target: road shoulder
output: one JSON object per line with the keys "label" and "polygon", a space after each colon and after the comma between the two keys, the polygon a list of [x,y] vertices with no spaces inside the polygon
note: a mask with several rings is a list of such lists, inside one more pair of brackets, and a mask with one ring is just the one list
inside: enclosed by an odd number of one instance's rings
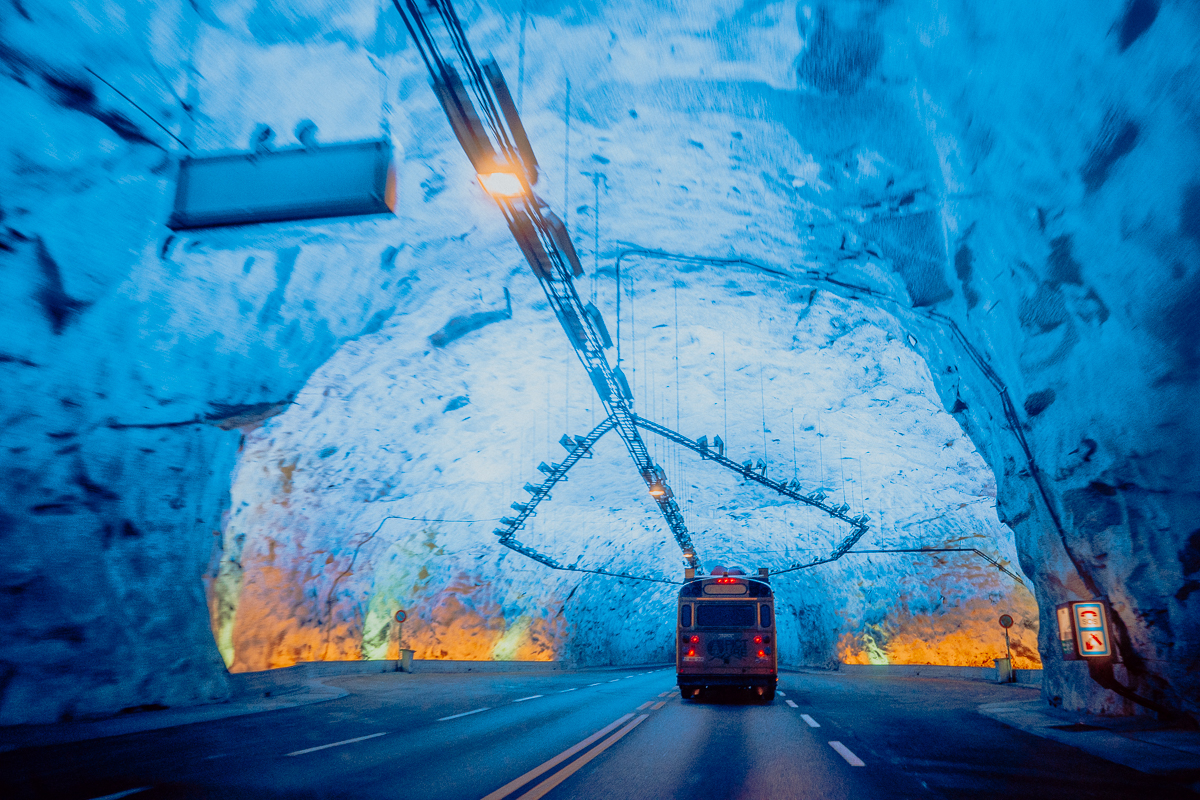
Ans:
{"label": "road shoulder", "polygon": [[1080,749],[1090,754],[1148,774],[1194,778],[1200,781],[1200,732],[1166,727],[1145,718],[1109,718],[1045,708],[1045,700],[1035,699],[985,704],[978,709],[981,714],[1017,729]]}

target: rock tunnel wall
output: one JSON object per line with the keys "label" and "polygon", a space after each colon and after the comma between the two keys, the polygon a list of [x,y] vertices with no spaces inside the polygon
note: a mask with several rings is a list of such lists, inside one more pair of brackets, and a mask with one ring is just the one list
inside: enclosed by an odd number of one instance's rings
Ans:
{"label": "rock tunnel wall", "polygon": [[[429,337],[459,312],[431,314],[432,278],[455,281],[462,314],[496,312],[506,287],[534,351],[537,303],[516,252],[477,188],[387,7],[315,3],[283,11],[269,3],[58,4],[8,0],[0,13],[0,97],[13,114],[3,130],[0,260],[8,325],[2,339],[5,488],[0,722],[45,721],[151,704],[175,705],[223,696],[222,652],[244,668],[382,650],[384,604],[335,599],[355,574],[355,548],[382,515],[361,513],[333,531],[311,466],[271,458],[324,451],[275,440],[305,426],[266,417],[328,386],[329,371],[387,348],[400,376],[407,342]],[[793,329],[812,291],[920,355],[944,406],[995,475],[997,507],[1037,593],[1046,695],[1073,707],[1130,710],[1054,654],[1052,608],[1062,600],[1108,595],[1121,628],[1128,680],[1142,692],[1196,712],[1198,574],[1196,457],[1200,211],[1195,8],[1183,2],[1022,3],[997,16],[973,3],[862,2],[614,7],[585,13],[532,7],[521,92],[527,126],[547,172],[541,187],[583,244],[594,228],[605,270],[630,247],[748,260],[779,274],[768,298],[739,294],[764,277],[749,265],[724,275],[717,263],[666,278],[688,292],[733,283],[719,299],[758,303],[749,315],[788,318],[771,335]],[[311,117],[327,142],[391,134],[405,154],[400,219],[280,226],[174,237],[165,228],[177,145],[129,100],[196,149],[242,148],[260,121],[282,130]],[[491,517],[493,494],[463,504],[453,486],[435,486],[373,561],[426,586],[428,617],[404,632],[422,652],[603,661],[636,652],[656,656],[652,627],[632,625],[600,640],[563,625],[558,610],[592,621],[625,605],[661,603],[662,593],[631,586],[602,600],[590,577],[581,588],[510,559],[509,580],[473,587],[486,572],[432,559],[455,535],[440,513],[470,506]],[[913,570],[832,606],[852,574],[805,574],[790,591],[795,659],[815,664],[838,655],[839,614],[865,607],[839,654],[868,658],[884,639],[897,655],[949,637],[916,631],[938,600],[902,585]],[[675,569],[661,533],[631,504],[624,550],[583,525],[574,553],[612,563]],[[463,9],[478,51],[493,50],[515,84],[519,8]],[[501,497],[517,499],[537,435],[486,476]],[[970,597],[1012,602],[1014,588],[958,566]],[[995,545],[998,527],[959,519],[934,536],[974,535]],[[986,494],[987,470],[972,466],[957,490]],[[567,77],[573,86],[569,168],[563,172]],[[562,394],[583,398],[585,388],[566,358]],[[310,619],[275,618],[284,591]],[[452,344],[486,348],[493,337],[485,327]],[[741,425],[748,456],[758,428],[751,407]],[[865,497],[902,506],[877,479]],[[643,264],[638,281],[669,274],[668,266]],[[778,410],[795,404],[799,391],[775,390]],[[358,504],[383,500],[373,475]],[[487,401],[447,386],[441,400]],[[394,381],[371,389],[385,411]],[[691,413],[661,397],[657,414]],[[461,358],[429,343],[436,360]],[[270,480],[280,489],[245,501]]]}

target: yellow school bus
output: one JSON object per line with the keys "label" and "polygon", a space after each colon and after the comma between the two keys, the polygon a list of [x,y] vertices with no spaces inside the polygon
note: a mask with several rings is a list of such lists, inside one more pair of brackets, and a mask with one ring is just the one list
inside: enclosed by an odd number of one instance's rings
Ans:
{"label": "yellow school bus", "polygon": [[751,690],[766,704],[773,701],[777,683],[777,640],[775,635],[773,594],[764,568],[755,576],[746,575],[741,569],[717,567],[710,574],[688,578],[679,592],[676,641],[678,684],[683,698],[697,698],[704,690],[717,687],[745,688]]}

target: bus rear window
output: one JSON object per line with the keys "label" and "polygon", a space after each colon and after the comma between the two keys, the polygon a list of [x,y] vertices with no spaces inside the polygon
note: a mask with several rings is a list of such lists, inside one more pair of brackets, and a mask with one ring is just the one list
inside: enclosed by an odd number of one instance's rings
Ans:
{"label": "bus rear window", "polygon": [[698,627],[753,627],[756,622],[756,606],[752,603],[698,603],[696,609],[696,622]]}

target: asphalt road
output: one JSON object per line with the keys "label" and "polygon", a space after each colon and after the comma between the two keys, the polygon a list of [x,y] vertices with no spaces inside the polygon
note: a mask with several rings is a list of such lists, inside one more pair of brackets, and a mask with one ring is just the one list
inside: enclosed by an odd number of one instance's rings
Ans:
{"label": "asphalt road", "polygon": [[557,798],[960,798],[1195,798],[1183,786],[1098,759],[1074,748],[1018,731],[978,714],[979,704],[1036,696],[1025,688],[946,680],[782,673],[779,696],[768,706],[736,693],[682,701],[671,668],[652,671],[614,670],[533,674],[383,674],[326,680],[352,692],[348,697],[313,705],[72,744],[26,748],[0,754],[0,796],[7,798],[254,798],[418,798],[422,800],[483,800]]}

